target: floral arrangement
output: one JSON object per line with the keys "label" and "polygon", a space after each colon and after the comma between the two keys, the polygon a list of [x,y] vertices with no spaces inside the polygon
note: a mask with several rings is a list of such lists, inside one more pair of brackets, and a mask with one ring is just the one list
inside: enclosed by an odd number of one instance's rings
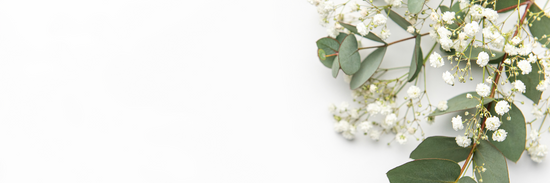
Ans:
{"label": "floral arrangement", "polygon": [[[548,152],[548,147],[541,143],[541,134],[549,130],[544,124],[549,113],[549,98],[542,95],[550,83],[550,51],[546,48],[550,41],[550,13],[544,11],[548,2],[537,3],[533,0],[468,0],[427,2],[429,0],[387,0],[381,1],[349,0],[339,3],[328,0],[308,0],[318,11],[322,26],[327,28],[328,36],[317,40],[317,54],[321,63],[329,69],[335,78],[343,71],[345,81],[349,83],[355,103],[360,107],[354,108],[345,102],[338,106],[331,105],[330,110],[335,120],[334,129],[346,139],[355,139],[359,131],[374,140],[379,140],[382,135],[396,136],[393,141],[404,144],[410,137],[423,140],[410,155],[411,161],[386,172],[390,182],[471,182],[498,183],[509,182],[508,170],[506,159],[517,162],[525,150],[534,162],[542,162]],[[427,67],[439,68],[448,63],[452,69],[440,72],[443,82],[451,86],[458,82],[465,83],[474,80],[472,71],[481,72],[483,79],[467,92],[432,104],[425,86]],[[410,67],[380,68],[388,47],[407,40],[415,40],[410,60]],[[426,137],[421,124],[437,122],[435,117],[452,112],[459,113],[450,120],[453,130],[465,132],[461,135],[451,137],[439,136]],[[385,42],[392,35],[387,25],[390,19],[411,35],[393,42]],[[533,106],[531,111],[521,111],[516,104],[525,103],[516,98],[521,95],[525,96]],[[383,77],[390,71],[402,71],[400,77],[387,79]],[[421,47],[421,41],[434,42],[427,54]],[[365,39],[378,45],[363,46]],[[525,112],[530,112],[534,119],[525,119]],[[407,91],[403,100],[397,97],[399,93]],[[369,54],[361,60],[363,53]],[[417,87],[424,82],[424,88]],[[422,81],[418,75],[424,75]]]}

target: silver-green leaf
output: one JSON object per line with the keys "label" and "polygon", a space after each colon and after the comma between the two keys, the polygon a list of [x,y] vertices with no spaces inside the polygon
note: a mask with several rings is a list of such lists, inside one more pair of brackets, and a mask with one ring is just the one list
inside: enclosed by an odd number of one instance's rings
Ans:
{"label": "silver-green leaf", "polygon": [[[504,130],[508,133],[507,137],[504,141],[500,142],[492,140],[493,131],[488,131],[487,134],[489,138],[491,143],[507,158],[515,162],[519,160],[524,150],[526,142],[526,125],[524,116],[521,111],[517,106],[512,103],[509,112],[500,117],[502,123],[499,128]],[[496,103],[494,101],[491,106],[490,112],[492,116],[499,116],[495,111],[494,107]],[[510,117],[510,120],[507,118]]]}
{"label": "silver-green leaf", "polygon": [[350,75],[352,75],[356,73],[359,69],[361,64],[360,55],[358,51],[358,44],[354,34],[350,34],[343,40],[339,48],[338,60],[341,68],[345,74]]}
{"label": "silver-green leaf", "polygon": [[[475,98],[480,98],[480,96],[475,92],[467,92],[456,96],[452,98],[447,101],[448,109],[444,111],[441,111],[437,109],[432,113],[428,116],[436,116],[448,113],[474,108],[481,103]],[[488,97],[484,97],[483,104],[487,104],[491,102],[493,100],[492,99]],[[473,98],[466,98],[467,94],[471,94]]]}
{"label": "silver-green leaf", "polygon": [[420,159],[418,160],[412,161],[395,168],[387,172],[387,176],[391,183],[453,183],[457,180],[460,175],[460,167],[457,163],[450,160],[440,159]]}
{"label": "silver-green leaf", "polygon": [[361,64],[361,67],[358,72],[354,74],[351,80],[350,84],[350,88],[353,89],[359,88],[361,86],[372,76],[379,67],[383,59],[387,49],[388,48],[384,46],[377,49],[370,54],[365,58]]}
{"label": "silver-green leaf", "polygon": [[[483,139],[480,144],[478,144],[477,148],[474,154],[473,160],[474,160],[476,166],[483,166],[485,169],[485,171],[475,171],[475,176],[478,182],[489,183],[509,183],[509,179],[507,165],[505,157],[491,144]],[[483,181],[479,180],[482,179]]]}
{"label": "silver-green leaf", "polygon": [[407,2],[408,6],[407,6],[410,13],[416,14],[421,12],[423,6],[425,2],[425,0],[408,0]]}

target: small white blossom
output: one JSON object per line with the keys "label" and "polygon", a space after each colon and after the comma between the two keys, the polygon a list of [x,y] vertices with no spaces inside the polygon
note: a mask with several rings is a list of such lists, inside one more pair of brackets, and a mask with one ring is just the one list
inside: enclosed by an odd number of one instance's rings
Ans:
{"label": "small white blossom", "polygon": [[378,26],[386,24],[387,18],[382,14],[376,14],[373,18],[372,24],[373,22],[374,26]]}
{"label": "small white blossom", "polygon": [[504,60],[505,65],[506,64],[510,64],[509,65],[511,64],[511,60],[508,58]]}
{"label": "small white blossom", "polygon": [[478,58],[476,62],[480,67],[484,67],[488,64],[489,60],[489,55],[485,52],[483,51],[478,54]]}
{"label": "small white blossom", "polygon": [[387,115],[382,125],[383,128],[388,129],[389,129],[395,126],[397,120],[397,116],[396,115],[392,113],[392,114]]}
{"label": "small white blossom", "polygon": [[349,104],[346,102],[342,102],[338,108],[339,111],[342,112],[346,111],[349,107]]}
{"label": "small white blossom", "polygon": [[495,106],[495,112],[500,115],[502,115],[508,112],[510,109],[511,108],[507,101],[502,100],[498,102],[497,102]]}
{"label": "small white blossom", "polygon": [[407,131],[410,135],[414,135],[416,131],[416,129],[412,127],[409,127]]}
{"label": "small white blossom", "polygon": [[431,20],[435,22],[437,22],[439,18],[438,14],[436,12],[432,12],[429,17],[430,17]]}
{"label": "small white blossom", "polygon": [[536,106],[533,106],[532,113],[537,119],[538,119],[542,118],[544,114],[542,110]]}
{"label": "small white blossom", "polygon": [[363,22],[361,22],[356,25],[356,26],[358,33],[362,35],[363,36],[367,35],[368,34],[368,30],[366,26]]}
{"label": "small white blossom", "polygon": [[391,34],[390,30],[389,29],[385,29],[385,28],[381,30],[380,37],[381,39],[386,40]]}
{"label": "small white blossom", "polygon": [[411,34],[415,32],[415,28],[412,26],[408,26],[407,31],[407,32],[411,33]]}
{"label": "small white blossom", "polygon": [[480,28],[478,24],[478,22],[474,21],[470,22],[472,23],[467,23],[464,28],[464,32],[469,36],[471,37],[475,35],[479,30]]}
{"label": "small white blossom", "polygon": [[481,6],[477,4],[476,4],[472,6],[471,7],[469,12],[471,16],[474,20],[479,20],[484,16],[483,13],[484,8]]}
{"label": "small white blossom", "polygon": [[455,79],[453,75],[449,72],[447,71],[443,73],[442,77],[445,82],[446,83],[450,85],[454,85],[454,79]]}
{"label": "small white blossom", "polygon": [[449,50],[451,49],[453,45],[453,41],[449,38],[444,37],[444,38],[439,39],[439,42],[442,48],[447,51],[451,51]]}
{"label": "small white blossom", "polygon": [[484,16],[489,20],[493,22],[496,21],[499,15],[498,15],[497,11],[494,10],[489,8],[484,8],[482,12],[483,16]]}
{"label": "small white blossom", "polygon": [[487,118],[486,123],[486,128],[489,130],[494,131],[498,129],[500,127],[501,123],[500,119],[496,116],[492,116],[492,117]]}
{"label": "small white blossom", "polygon": [[444,63],[443,59],[440,54],[436,53],[438,52],[432,52],[434,53],[430,56],[429,61],[430,59],[430,65],[435,68],[438,68],[444,65]]}
{"label": "small white blossom", "polygon": [[385,2],[389,5],[391,5],[397,7],[401,6],[402,3],[401,0],[385,0]]}
{"label": "small white blossom", "polygon": [[456,143],[461,147],[467,148],[466,147],[470,146],[471,142],[471,139],[466,136],[458,135],[455,139]]}
{"label": "small white blossom", "polygon": [[328,108],[330,112],[334,114],[337,110],[337,109],[336,105],[332,104],[330,104]]}
{"label": "small white blossom", "polygon": [[548,86],[548,83],[545,79],[544,81],[540,81],[538,85],[536,87],[537,90],[541,91],[545,91]]}
{"label": "small white blossom", "polygon": [[349,121],[344,120],[340,120],[340,121],[335,123],[334,126],[334,130],[339,133],[342,132],[343,132],[349,129],[350,125],[348,122]]}
{"label": "small white blossom", "polygon": [[376,85],[372,84],[371,84],[369,88],[369,90],[371,93],[375,93],[377,91],[378,87]]}
{"label": "small white blossom", "polygon": [[456,115],[458,116],[452,118],[451,122],[452,122],[453,129],[456,131],[461,130],[464,128],[462,121],[462,117],[460,115]]}
{"label": "small white blossom", "polygon": [[485,81],[488,83],[492,83],[493,81],[493,79],[490,75],[488,78],[487,77]]}
{"label": "small white blossom", "polygon": [[541,163],[547,154],[548,153],[548,149],[546,145],[540,145],[539,143],[539,145],[532,147],[531,146],[528,150],[529,154],[530,155],[532,160],[538,163]]}
{"label": "small white blossom", "polygon": [[539,137],[540,139],[540,135],[536,130],[532,130],[529,135],[529,138],[527,138],[531,141],[538,141]]}
{"label": "small white blossom", "polygon": [[355,138],[355,133],[356,131],[355,127],[354,127],[350,125],[350,129],[349,127],[348,130],[344,131],[342,134],[343,137],[348,140],[351,140]]}
{"label": "small white blossom", "polygon": [[526,87],[524,83],[520,80],[517,80],[511,83],[514,88],[515,89],[520,92],[523,93],[525,93]]}
{"label": "small white blossom", "polygon": [[381,133],[379,130],[371,130],[369,133],[370,138],[373,140],[379,140]]}
{"label": "small white blossom", "polygon": [[442,17],[442,18],[447,24],[451,24],[455,22],[453,20],[455,17],[455,12],[450,12],[448,11],[444,13]]}
{"label": "small white blossom", "polygon": [[495,131],[492,136],[492,138],[494,141],[501,142],[505,140],[507,136],[507,132],[503,129],[498,129],[500,130]]}
{"label": "small white blossom", "polygon": [[514,56],[518,54],[519,50],[520,49],[512,45],[508,44],[507,43],[504,47],[504,51],[510,55],[510,56]]}
{"label": "small white blossom", "polygon": [[392,107],[390,104],[389,106],[387,102],[386,102],[382,105],[381,106],[380,114],[385,115],[391,114],[393,111]]}
{"label": "small white blossom", "polygon": [[438,35],[442,38],[450,38],[450,37],[452,34],[452,32],[443,27],[439,28],[437,30]]}
{"label": "small white blossom", "polygon": [[477,83],[476,90],[477,94],[481,96],[481,97],[485,97],[489,96],[490,92],[490,87],[487,85],[483,83],[479,83],[478,85]]}
{"label": "small white blossom", "polygon": [[419,98],[421,94],[421,89],[416,86],[411,86],[407,91],[407,93],[409,97],[409,98],[414,99],[415,99]]}
{"label": "small white blossom", "polygon": [[363,121],[365,122],[361,122],[359,125],[359,127],[363,132],[367,132],[371,129],[372,129],[373,126],[371,121]]}
{"label": "small white blossom", "polygon": [[513,37],[510,41],[511,44],[515,46],[519,44],[521,42],[521,38],[518,37],[518,36],[514,36],[516,37]]}
{"label": "small white blossom", "polygon": [[367,105],[367,112],[371,114],[372,115],[378,114],[380,112],[381,108],[378,102],[374,102],[376,103],[371,103]]}
{"label": "small white blossom", "polygon": [[354,119],[358,118],[359,117],[359,113],[358,109],[350,109],[349,112],[351,118]]}
{"label": "small white blossom", "polygon": [[396,136],[396,140],[400,143],[398,144],[403,144],[407,141],[407,137],[406,135],[402,133],[398,133]]}
{"label": "small white blossom", "polygon": [[336,38],[339,33],[338,29],[334,28],[329,28],[328,30],[327,28],[327,33],[329,37]]}
{"label": "small white blossom", "polygon": [[474,97],[469,93],[467,93],[466,98],[471,99]]}
{"label": "small white blossom", "polygon": [[520,69],[522,71],[522,75],[529,74],[532,70],[531,63],[530,65],[529,61],[525,60],[520,60],[522,61],[519,61],[517,65]]}
{"label": "small white blossom", "polygon": [[448,109],[447,101],[440,101],[437,106],[437,107],[440,111],[444,111]]}
{"label": "small white blossom", "polygon": [[525,44],[521,46],[518,51],[518,54],[522,56],[526,56],[530,54],[532,52],[532,48],[528,43],[527,45]]}

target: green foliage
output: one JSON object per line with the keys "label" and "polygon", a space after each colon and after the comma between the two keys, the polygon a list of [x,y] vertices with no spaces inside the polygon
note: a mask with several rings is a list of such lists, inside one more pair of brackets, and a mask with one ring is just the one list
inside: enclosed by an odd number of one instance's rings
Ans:
{"label": "green foliage", "polygon": [[520,73],[518,74],[520,75],[512,76],[509,70],[506,71],[506,73],[510,82],[513,82],[517,80],[521,80],[525,85],[525,93],[522,94],[532,101],[536,104],[538,104],[542,94],[542,92],[536,89],[537,86],[541,80],[544,80],[544,75],[540,73],[539,72],[539,65],[536,63],[531,63],[532,71],[528,74],[524,75]]}
{"label": "green foliage", "polygon": [[530,8],[529,10],[533,13],[541,13],[539,21],[537,17],[537,19],[532,21],[533,22],[529,24],[529,29],[532,34],[532,36],[538,38],[539,43],[543,45],[547,45],[548,42],[546,36],[550,35],[550,18],[545,16],[543,11],[537,5],[533,3]]}
{"label": "green foliage", "polygon": [[[485,171],[474,171],[478,182],[489,183],[504,183],[509,182],[507,165],[506,160],[504,157],[493,145],[486,141],[482,141],[477,147],[473,157],[474,163],[474,168],[482,166],[485,168]],[[479,180],[482,179],[483,181]]]}
{"label": "green foliage", "polygon": [[440,159],[421,159],[406,163],[387,172],[387,175],[391,183],[454,183],[456,179],[460,176],[460,166],[456,163],[450,160]]}
{"label": "green foliage", "polygon": [[422,143],[418,145],[414,151],[410,154],[410,158],[414,159],[433,158],[437,158],[448,159],[457,162],[463,161],[467,158],[471,148],[465,148],[458,146],[456,142],[454,137],[432,136],[425,139]]}
{"label": "green foliage", "polygon": [[407,3],[408,4],[407,6],[410,13],[417,14],[421,12],[425,2],[425,0],[408,0]]}
{"label": "green foliage", "polygon": [[343,27],[347,29],[351,32],[355,34],[359,35],[370,40],[378,42],[385,44],[388,44],[385,42],[380,38],[370,31],[367,35],[363,36],[357,32],[356,26],[355,26],[341,22],[338,23],[343,26]]}
{"label": "green foliage", "polygon": [[476,183],[476,182],[473,178],[468,176],[463,176],[465,177],[460,178],[457,183]]}
{"label": "green foliage", "polygon": [[[467,92],[456,96],[452,98],[447,101],[448,109],[444,111],[437,110],[430,114],[429,116],[436,116],[448,113],[474,108],[480,103],[476,97],[479,98],[481,97],[475,92]],[[484,97],[483,104],[486,104],[492,101],[492,99],[488,97]],[[466,98],[466,96],[468,93],[472,95],[474,97],[470,99]]]}
{"label": "green foliage", "polygon": [[340,32],[338,36],[336,37],[336,41],[337,40],[339,44],[341,44],[347,35],[347,34]]}
{"label": "green foliage", "polygon": [[[502,116],[501,119],[502,122],[499,128],[504,130],[508,132],[507,137],[504,141],[501,142],[493,141],[492,138],[493,131],[488,131],[487,134],[491,142],[497,149],[501,151],[504,156],[513,161],[517,162],[521,156],[524,150],[526,141],[526,128],[525,119],[522,113],[518,107],[512,103],[510,111]],[[494,116],[498,116],[494,109],[496,102],[493,102],[491,106],[490,113]],[[510,116],[510,120],[506,119]]]}
{"label": "green foliage", "polygon": [[[489,56],[489,64],[497,64],[503,61],[504,52],[494,50],[490,49],[484,49],[480,47],[476,48],[469,46],[463,52],[467,58],[474,62],[476,61],[478,56],[480,52],[485,51]],[[452,51],[447,51],[440,47],[440,51],[445,54],[448,55],[454,55],[456,50],[452,49],[450,50]]]}
{"label": "green foliage", "polygon": [[[511,6],[518,5],[518,0],[488,0],[486,8],[492,8],[496,10],[497,11]],[[519,4],[525,2],[525,0],[520,0]],[[496,4],[496,6],[493,5]],[[509,11],[511,10],[506,10]]]}
{"label": "green foliage", "polygon": [[379,67],[383,59],[387,49],[386,45],[377,49],[370,54],[364,59],[358,72],[355,74],[353,76],[350,83],[350,88],[353,89],[359,88],[361,86],[372,76]]}
{"label": "green foliage", "polygon": [[460,4],[458,1],[451,6],[451,8],[448,7],[443,5],[439,6],[442,14],[448,11],[453,12],[455,12],[455,20],[457,20],[453,22],[453,24],[448,25],[449,28],[454,29],[458,28],[460,23],[461,25],[464,21],[465,16],[465,12],[460,9]]}
{"label": "green foliage", "polygon": [[335,79],[336,78],[339,72],[340,67],[338,59],[338,57],[337,55],[333,63],[332,68],[332,75]]}
{"label": "green foliage", "polygon": [[[396,23],[402,28],[405,30],[407,30],[408,26],[412,26],[413,25],[404,18],[398,14],[394,11],[390,9],[385,9],[385,10],[388,14],[390,19],[394,21]],[[416,31],[413,35],[417,35]]]}
{"label": "green foliage", "polygon": [[361,64],[360,56],[358,50],[358,44],[354,34],[350,34],[344,39],[339,48],[339,52],[338,56],[339,60],[338,60],[341,68],[344,72],[344,73],[348,75],[352,75],[356,73],[359,69]]}
{"label": "green foliage", "polygon": [[[324,65],[329,68],[331,68],[333,64],[334,57],[326,57],[323,59],[322,55],[328,55],[337,53],[340,45],[337,40],[329,37],[325,37],[320,39],[316,42],[318,49],[318,53],[319,59],[323,65]],[[321,55],[321,53],[322,52],[325,54]]]}
{"label": "green foliage", "polygon": [[421,36],[417,35],[415,40],[415,47],[414,49],[410,67],[409,71],[409,75],[408,82],[414,81],[420,72],[422,68],[424,63],[423,60],[423,56],[421,48],[421,43],[420,45],[421,40]]}

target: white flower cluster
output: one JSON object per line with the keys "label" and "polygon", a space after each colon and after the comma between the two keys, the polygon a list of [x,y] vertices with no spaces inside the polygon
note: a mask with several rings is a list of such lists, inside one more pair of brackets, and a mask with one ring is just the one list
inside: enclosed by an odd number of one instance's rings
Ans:
{"label": "white flower cluster", "polygon": [[528,140],[526,145],[526,149],[528,152],[532,160],[536,162],[541,163],[548,153],[548,148],[547,146],[540,143],[540,133],[533,129],[529,135]]}

